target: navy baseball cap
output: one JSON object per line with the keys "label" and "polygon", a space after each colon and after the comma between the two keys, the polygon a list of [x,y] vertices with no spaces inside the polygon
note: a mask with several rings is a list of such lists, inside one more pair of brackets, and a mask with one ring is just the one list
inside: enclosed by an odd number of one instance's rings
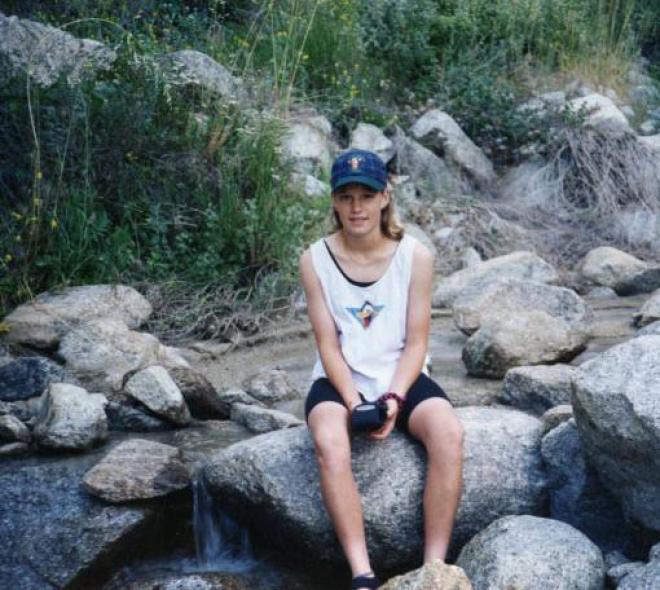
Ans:
{"label": "navy baseball cap", "polygon": [[379,192],[383,191],[387,184],[387,172],[384,164],[380,157],[374,153],[369,151],[357,149],[351,149],[338,156],[333,164],[331,174],[331,187],[333,192],[342,186],[353,183],[363,184]]}

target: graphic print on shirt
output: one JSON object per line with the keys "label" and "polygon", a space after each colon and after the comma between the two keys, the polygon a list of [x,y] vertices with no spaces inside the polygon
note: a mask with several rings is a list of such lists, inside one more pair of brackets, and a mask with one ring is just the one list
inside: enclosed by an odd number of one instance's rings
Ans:
{"label": "graphic print on shirt", "polygon": [[383,305],[372,305],[369,301],[365,301],[361,308],[356,308],[348,307],[346,308],[361,325],[365,329],[369,328],[373,320],[385,306]]}

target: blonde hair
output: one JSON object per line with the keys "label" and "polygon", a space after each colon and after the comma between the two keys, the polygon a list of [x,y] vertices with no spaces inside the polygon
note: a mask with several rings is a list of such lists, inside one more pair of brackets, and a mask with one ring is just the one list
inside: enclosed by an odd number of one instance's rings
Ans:
{"label": "blonde hair", "polygon": [[[393,240],[399,241],[403,238],[405,230],[398,218],[390,185],[388,184],[387,189],[389,196],[388,204],[381,211],[380,229],[384,236]],[[342,225],[337,213],[333,207],[331,215],[332,224],[331,233],[342,229]]]}

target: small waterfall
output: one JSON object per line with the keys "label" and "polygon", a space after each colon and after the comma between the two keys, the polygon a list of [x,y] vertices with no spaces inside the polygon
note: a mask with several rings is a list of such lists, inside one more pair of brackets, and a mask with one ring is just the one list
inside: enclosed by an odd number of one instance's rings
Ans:
{"label": "small waterfall", "polygon": [[194,513],[193,517],[197,562],[197,567],[202,571],[243,572],[255,567],[256,561],[253,555],[247,529],[241,527],[215,505],[201,471],[197,471],[193,478]]}

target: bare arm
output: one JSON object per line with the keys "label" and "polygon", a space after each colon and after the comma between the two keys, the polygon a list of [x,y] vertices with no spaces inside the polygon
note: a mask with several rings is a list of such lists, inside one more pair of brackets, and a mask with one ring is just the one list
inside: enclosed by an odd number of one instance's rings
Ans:
{"label": "bare arm", "polygon": [[308,316],[313,329],[320,358],[327,376],[331,383],[335,387],[350,410],[361,401],[353,380],[351,372],[342,354],[335,324],[326,304],[321,284],[314,270],[310,251],[306,250],[301,257],[299,266],[301,279],[306,296]]}

